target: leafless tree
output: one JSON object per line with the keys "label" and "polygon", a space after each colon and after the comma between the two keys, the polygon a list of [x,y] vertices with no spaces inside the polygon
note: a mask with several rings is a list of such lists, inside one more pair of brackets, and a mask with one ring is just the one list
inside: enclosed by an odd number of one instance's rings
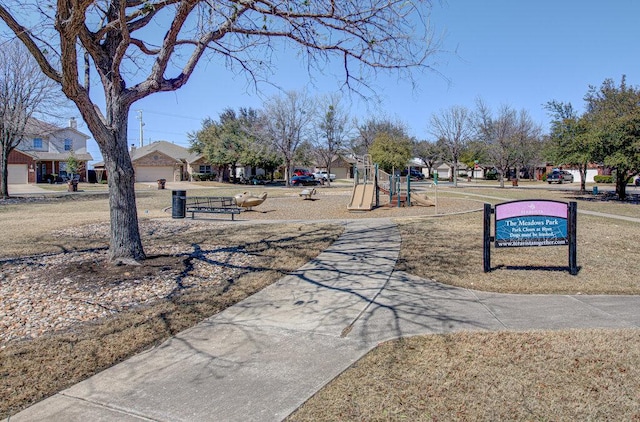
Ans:
{"label": "leafless tree", "polygon": [[349,116],[341,102],[341,97],[335,94],[326,96],[318,102],[318,110],[316,114],[316,133],[314,151],[318,164],[327,169],[327,183],[330,183],[331,165],[337,155],[344,149],[345,143],[350,135]]}
{"label": "leafless tree", "polygon": [[[370,92],[371,73],[381,70],[397,70],[401,77],[411,77],[412,69],[428,69],[428,58],[438,51],[428,19],[431,6],[430,1],[394,0],[371,0],[366,2],[310,0],[305,1],[185,0],[56,0],[3,0],[0,4],[0,18],[27,47],[47,76],[61,85],[63,91],[77,106],[101,150],[109,177],[111,226],[110,239],[110,258],[124,262],[145,259],[139,231],[134,188],[134,174],[127,143],[127,126],[129,110],[136,101],[158,92],[174,91],[186,84],[200,60],[210,59],[234,72],[246,75],[256,83],[269,76],[273,52],[283,47],[297,47],[309,70],[322,69],[333,57],[343,64],[345,86],[358,92]],[[103,90],[103,99],[92,98],[85,70],[92,67]]]}
{"label": "leafless tree", "polygon": [[286,185],[289,186],[294,158],[302,142],[308,140],[308,132],[311,128],[311,124],[314,118],[313,112],[315,108],[313,100],[304,92],[290,91],[281,96],[275,96],[267,100],[263,106],[264,114],[263,123],[266,136],[270,141],[274,149],[280,153],[285,165],[285,177]]}
{"label": "leafless tree", "polygon": [[444,153],[442,158],[452,166],[454,186],[457,186],[458,170],[458,164],[462,153],[473,138],[474,134],[474,129],[471,117],[472,113],[465,107],[459,106],[453,106],[433,114],[430,119],[430,133],[436,138]]}
{"label": "leafless tree", "polygon": [[36,115],[40,116],[45,115],[52,110],[59,110],[63,105],[58,85],[40,72],[37,64],[27,52],[23,45],[17,41],[8,41],[0,49],[0,180],[0,195],[4,198],[9,197],[8,184],[8,159],[9,155],[27,135],[29,121]]}
{"label": "leafless tree", "polygon": [[500,180],[500,186],[504,188],[504,178],[510,174],[512,168],[517,168],[522,161],[522,144],[530,141],[539,135],[540,128],[535,125],[526,110],[517,111],[510,106],[502,105],[495,117],[490,109],[482,100],[478,100],[475,124],[478,136],[485,145],[488,163],[494,166],[498,172]]}
{"label": "leafless tree", "polygon": [[544,144],[542,136],[542,129],[540,125],[534,122],[529,113],[525,110],[520,110],[518,116],[517,129],[516,133],[518,146],[517,150],[516,173],[516,177],[520,178],[520,170],[525,170],[531,180],[535,175],[535,169],[541,165],[544,161],[543,156]]}
{"label": "leafless tree", "polygon": [[509,106],[502,106],[496,117],[485,103],[479,100],[477,104],[477,118],[476,125],[479,137],[484,143],[489,164],[494,166],[498,170],[500,186],[504,188],[504,178],[517,161],[517,145],[515,135],[515,129],[517,116],[517,112]]}

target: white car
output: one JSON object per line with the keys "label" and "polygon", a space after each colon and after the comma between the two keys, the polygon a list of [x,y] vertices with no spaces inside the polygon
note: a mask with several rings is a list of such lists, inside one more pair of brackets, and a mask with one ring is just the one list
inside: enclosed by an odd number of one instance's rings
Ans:
{"label": "white car", "polygon": [[335,174],[330,174],[326,171],[320,171],[312,174],[316,180],[323,180],[325,181],[330,180],[331,182],[335,181],[336,177]]}

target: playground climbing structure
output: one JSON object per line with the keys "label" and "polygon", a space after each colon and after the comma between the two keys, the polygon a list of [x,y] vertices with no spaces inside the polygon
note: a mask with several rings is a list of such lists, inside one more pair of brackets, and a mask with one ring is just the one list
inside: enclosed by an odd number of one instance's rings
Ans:
{"label": "playground climbing structure", "polygon": [[354,169],[354,185],[350,202],[348,206],[348,210],[353,211],[369,211],[375,207],[379,206],[379,192],[377,178],[377,166],[372,164],[370,155],[365,155],[360,163],[359,161]]}

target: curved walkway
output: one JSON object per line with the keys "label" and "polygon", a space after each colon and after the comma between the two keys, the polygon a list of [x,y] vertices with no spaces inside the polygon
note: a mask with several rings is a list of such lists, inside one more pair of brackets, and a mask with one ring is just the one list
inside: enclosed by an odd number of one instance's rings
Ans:
{"label": "curved walkway", "polygon": [[515,330],[585,328],[640,328],[640,296],[584,296],[508,295],[473,291],[447,286],[393,270],[400,248],[400,233],[390,220],[347,221],[345,233],[316,259],[255,295],[165,342],[158,347],[140,354],[29,408],[11,418],[11,422],[56,420],[75,421],[280,421],[381,341],[408,335],[453,332],[463,330]]}

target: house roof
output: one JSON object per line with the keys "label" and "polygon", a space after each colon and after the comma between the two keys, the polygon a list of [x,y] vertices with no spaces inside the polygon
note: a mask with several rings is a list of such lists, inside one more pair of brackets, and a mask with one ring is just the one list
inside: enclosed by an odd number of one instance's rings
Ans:
{"label": "house roof", "polygon": [[132,161],[139,159],[153,152],[158,152],[168,156],[179,161],[190,162],[195,161],[201,157],[201,155],[192,153],[186,148],[166,141],[156,141],[152,143],[132,150],[130,154]]}
{"label": "house roof", "polygon": [[[68,160],[71,155],[71,151],[59,152],[51,152],[29,151],[24,151],[20,150],[21,153],[29,156],[38,161],[64,161]],[[75,158],[80,161],[89,161],[93,160],[93,156],[89,153],[74,153]]]}
{"label": "house roof", "polygon": [[46,122],[34,118],[30,118],[27,120],[27,124],[25,128],[25,134],[32,137],[39,136],[47,136],[64,130],[68,130],[73,132],[87,139],[91,137],[84,133],[79,131],[75,128],[70,126],[64,127],[59,126]]}

